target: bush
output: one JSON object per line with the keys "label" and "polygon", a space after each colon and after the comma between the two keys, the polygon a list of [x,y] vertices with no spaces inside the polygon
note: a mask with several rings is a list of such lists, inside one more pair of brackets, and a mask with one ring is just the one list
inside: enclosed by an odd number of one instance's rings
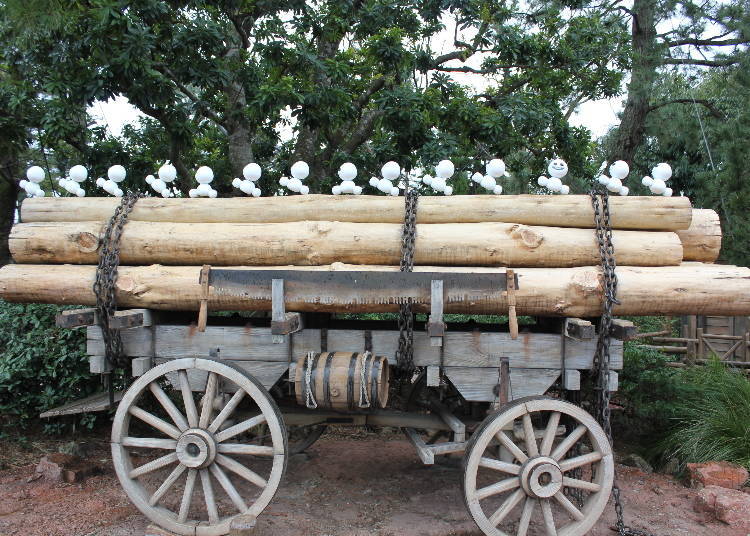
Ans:
{"label": "bush", "polygon": [[[85,350],[85,330],[58,329],[55,325],[55,315],[62,309],[56,306],[33,304],[12,304],[0,300],[0,412],[4,417],[4,422],[0,422],[0,433],[16,427],[24,428],[37,421],[39,413],[66,402],[92,394],[99,383],[98,377],[91,375],[88,370],[88,362]],[[53,423],[47,427],[47,431],[59,431],[59,424]]]}
{"label": "bush", "polygon": [[686,369],[682,375],[688,394],[680,403],[671,431],[661,445],[666,454],[676,457],[681,463],[723,460],[742,465],[750,470],[750,382],[741,372],[729,369],[717,359],[705,366]]}

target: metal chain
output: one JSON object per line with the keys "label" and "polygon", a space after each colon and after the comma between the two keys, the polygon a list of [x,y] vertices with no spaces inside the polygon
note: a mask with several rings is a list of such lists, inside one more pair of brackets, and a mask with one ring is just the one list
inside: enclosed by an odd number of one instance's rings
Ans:
{"label": "metal chain", "polygon": [[[409,188],[408,181],[405,193],[405,210],[404,223],[402,231],[401,251],[400,272],[413,272],[416,236],[416,220],[418,200],[418,191],[414,188]],[[402,376],[406,376],[414,370],[413,353],[413,319],[411,303],[400,304],[398,321],[399,333],[399,343],[396,358],[397,366]]]}
{"label": "metal chain", "polygon": [[[593,365],[596,376],[595,394],[595,415],[605,432],[611,445],[613,442],[610,406],[610,333],[612,322],[612,311],[613,305],[621,303],[616,299],[617,291],[616,261],[613,247],[608,194],[606,190],[600,193],[593,190],[590,193],[595,217],[596,237],[600,253],[604,285],[604,301]],[[653,536],[645,531],[628,527],[624,524],[624,515],[620,489],[615,478],[612,491],[617,520],[615,528],[619,536]]]}
{"label": "metal chain", "polygon": [[99,260],[93,290],[96,297],[96,308],[104,342],[105,357],[112,370],[116,368],[125,368],[127,373],[128,363],[123,354],[123,349],[119,330],[109,328],[109,320],[117,309],[116,292],[116,284],[120,259],[120,242],[124,226],[133,207],[139,198],[139,194],[128,191],[121,201],[107,225],[100,249]]}

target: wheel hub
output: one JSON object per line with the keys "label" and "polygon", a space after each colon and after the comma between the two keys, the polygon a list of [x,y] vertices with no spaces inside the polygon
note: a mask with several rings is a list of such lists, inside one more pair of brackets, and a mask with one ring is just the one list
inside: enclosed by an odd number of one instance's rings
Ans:
{"label": "wheel hub", "polygon": [[562,488],[562,482],[563,476],[559,465],[554,459],[543,456],[540,456],[530,459],[523,465],[520,474],[520,479],[522,487],[527,495],[537,498],[548,498],[553,496],[559,492]]}
{"label": "wheel hub", "polygon": [[180,463],[190,468],[199,469],[207,467],[214,461],[217,449],[216,442],[211,434],[203,429],[188,429],[180,436],[177,442],[176,452]]}

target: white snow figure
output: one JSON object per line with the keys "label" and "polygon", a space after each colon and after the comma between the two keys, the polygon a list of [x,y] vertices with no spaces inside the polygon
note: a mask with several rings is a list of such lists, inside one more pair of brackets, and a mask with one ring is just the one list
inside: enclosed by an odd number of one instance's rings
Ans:
{"label": "white snow figure", "polygon": [[447,185],[447,180],[455,173],[455,165],[449,160],[441,160],[435,168],[436,172],[436,177],[425,176],[426,181],[422,181],[429,186],[435,191],[447,195],[452,195],[453,191],[452,187]]}
{"label": "white snow figure", "polygon": [[[103,180],[102,176],[96,179],[96,185],[110,195],[117,197],[123,197],[123,192],[119,185],[120,182],[124,181],[127,174],[124,167],[118,164],[113,165],[107,171],[107,178]],[[74,171],[71,168],[71,173]]]}
{"label": "white snow figure", "polygon": [[214,174],[211,168],[207,166],[200,166],[195,173],[195,178],[199,184],[197,188],[189,190],[189,194],[190,198],[203,197],[217,198],[218,192],[209,185],[214,180]]}
{"label": "white snow figure", "polygon": [[302,182],[309,174],[309,167],[307,163],[303,161],[296,161],[291,167],[291,172],[292,178],[283,177],[279,180],[281,186],[287,187],[291,191],[305,195],[309,193],[309,187],[303,184]]}
{"label": "white snow figure", "polygon": [[243,179],[235,178],[233,179],[232,184],[234,187],[240,189],[244,194],[251,195],[254,197],[258,197],[262,194],[260,188],[256,187],[255,182],[262,176],[262,168],[256,163],[248,163],[243,169]]}
{"label": "white snow figure", "polygon": [[29,197],[44,197],[45,193],[39,185],[45,178],[44,170],[38,166],[32,166],[27,169],[26,175],[27,179],[21,180],[18,185],[26,192]]}
{"label": "white snow figure", "polygon": [[401,173],[401,169],[398,163],[394,161],[390,161],[382,166],[381,171],[382,178],[373,177],[369,180],[369,184],[384,193],[394,196],[399,196],[399,188],[393,184],[393,181],[399,177]]}
{"label": "white snow figure", "polygon": [[346,162],[339,167],[338,175],[342,182],[338,185],[334,185],[331,192],[335,195],[346,194],[360,195],[362,192],[362,187],[358,186],[354,183],[357,173],[357,168],[352,162]]}
{"label": "white snow figure", "polygon": [[548,165],[548,169],[547,170],[550,177],[542,175],[538,177],[537,182],[539,186],[547,188],[553,192],[565,195],[569,194],[570,189],[569,186],[562,183],[562,179],[568,174],[568,167],[566,162],[559,158],[554,158]]}
{"label": "white snow figure", "polygon": [[66,190],[68,192],[79,197],[85,196],[85,192],[80,185],[88,176],[88,172],[84,166],[80,165],[74,165],[69,171],[68,177],[59,179],[58,182],[59,186]]}
{"label": "white snow figure", "polygon": [[486,175],[482,175],[480,172],[476,172],[471,176],[471,180],[475,182],[491,193],[498,195],[502,193],[503,189],[501,185],[497,184],[497,180],[498,178],[510,176],[502,159],[491,159],[486,165]]}
{"label": "white snow figure", "polygon": [[667,197],[671,196],[673,192],[672,189],[667,187],[666,182],[672,177],[672,170],[668,163],[658,163],[652,170],[652,176],[645,176],[642,180],[642,184],[650,189],[651,192],[656,195],[662,195]]}
{"label": "white snow figure", "polygon": [[168,184],[176,179],[177,173],[176,168],[172,165],[170,161],[166,161],[158,170],[158,178],[156,178],[152,175],[148,175],[145,180],[155,191],[165,198],[175,196]]}
{"label": "white snow figure", "polygon": [[[623,183],[630,171],[627,163],[621,159],[611,164],[609,168],[609,176],[602,174],[598,177],[597,181],[602,185],[606,187],[610,192],[625,196],[629,195],[629,188],[623,185]],[[606,166],[606,161],[600,168],[600,173]]]}

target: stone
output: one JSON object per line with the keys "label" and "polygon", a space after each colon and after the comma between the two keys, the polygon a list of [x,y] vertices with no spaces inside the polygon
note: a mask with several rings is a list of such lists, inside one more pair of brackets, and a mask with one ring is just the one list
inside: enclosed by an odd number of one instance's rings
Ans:
{"label": "stone", "polygon": [[653,468],[644,458],[637,454],[631,453],[624,457],[621,463],[626,466],[635,467],[646,473],[653,473]]}
{"label": "stone", "polygon": [[58,452],[82,458],[84,458],[90,454],[91,450],[91,445],[85,442],[74,441],[70,441],[62,444],[58,449]]}
{"label": "stone", "polygon": [[708,485],[701,490],[695,500],[694,509],[698,512],[703,512],[715,519],[735,528],[746,530],[750,530],[750,495],[737,490],[712,485]]}
{"label": "stone", "polygon": [[694,488],[698,488],[710,486],[717,486],[730,489],[740,490],[749,478],[748,470],[741,466],[727,462],[721,461],[719,462],[691,463],[687,464],[690,486]]}
{"label": "stone", "polygon": [[672,475],[676,474],[679,470],[679,461],[675,458],[669,458],[666,462],[661,469],[661,473]]}
{"label": "stone", "polygon": [[86,478],[101,472],[101,468],[94,464],[90,463],[79,457],[68,454],[60,453],[53,453],[43,457],[38,464],[35,471],[49,481],[73,483],[80,482]]}

